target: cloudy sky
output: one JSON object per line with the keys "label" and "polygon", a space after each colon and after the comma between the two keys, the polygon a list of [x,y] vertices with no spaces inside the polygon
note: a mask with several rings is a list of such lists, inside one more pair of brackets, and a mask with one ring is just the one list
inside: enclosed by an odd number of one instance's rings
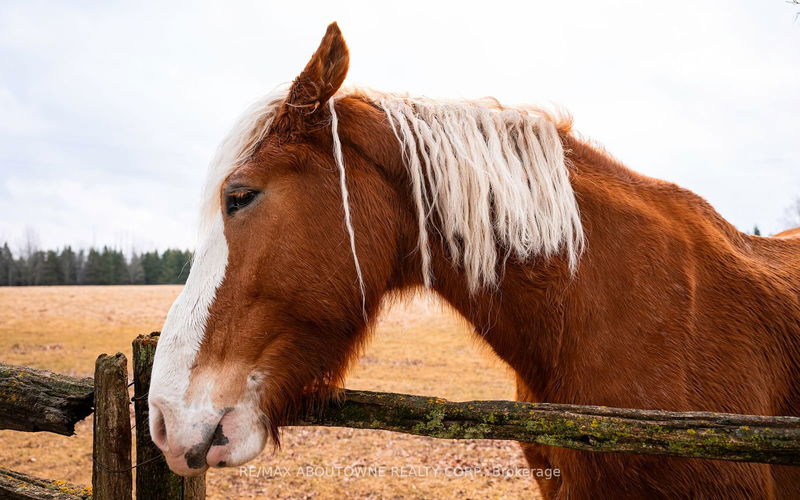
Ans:
{"label": "cloudy sky", "polygon": [[800,8],[779,0],[736,0],[516,2],[340,2],[170,2],[47,2],[3,0],[0,11],[0,238],[19,248],[27,231],[36,232],[41,246],[111,244],[126,250],[193,246],[200,191],[207,161],[234,119],[249,103],[279,84],[292,80],[305,64],[330,21],[338,20],[351,49],[350,83],[381,89],[448,97],[495,96],[505,103],[562,104],[575,115],[577,129],[638,171],[684,185],[705,197],[729,220],[745,231],[757,224],[769,234],[785,227],[787,208],[800,193],[800,21],[794,18]]}

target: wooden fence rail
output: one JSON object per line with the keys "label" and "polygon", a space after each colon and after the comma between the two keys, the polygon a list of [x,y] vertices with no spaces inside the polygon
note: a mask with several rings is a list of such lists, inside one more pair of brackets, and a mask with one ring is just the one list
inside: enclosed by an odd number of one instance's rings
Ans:
{"label": "wooden fence rail", "polygon": [[[297,424],[385,430],[446,439],[491,439],[524,441],[594,452],[618,452],[693,458],[703,458],[800,466],[800,417],[774,417],[701,412],[675,412],[554,404],[499,401],[450,402],[441,398],[377,392],[342,390],[337,399]],[[0,429],[54,432],[67,435],[74,433],[74,425],[93,411],[93,379],[81,379],[30,368],[0,364]],[[183,479],[171,473],[150,438],[147,422],[147,395],[158,333],[139,336],[133,343],[133,367],[137,460],[136,500],[155,498],[203,499],[205,495],[204,478]],[[120,357],[105,357],[105,372],[121,373]],[[127,406],[128,390],[117,383],[112,392],[123,395]],[[124,457],[116,457],[116,467],[124,468]],[[115,400],[113,395],[103,395],[102,401]],[[101,369],[101,356],[98,360],[98,373],[104,373]],[[123,403],[116,398],[116,412]]]}
{"label": "wooden fence rail", "polygon": [[379,429],[445,439],[488,439],[521,441],[594,452],[618,452],[692,458],[704,458],[800,466],[800,417],[770,417],[704,412],[673,412],[556,404],[497,401],[451,402],[440,398],[376,392],[344,390],[340,401],[331,404],[317,416],[306,419],[305,424],[368,429]]}
{"label": "wooden fence rail", "polygon": [[88,416],[93,411],[93,393],[94,387],[92,378],[77,378],[22,366],[16,366],[0,363],[0,429],[7,429],[25,431],[44,431],[68,436],[74,434],[74,425]]}

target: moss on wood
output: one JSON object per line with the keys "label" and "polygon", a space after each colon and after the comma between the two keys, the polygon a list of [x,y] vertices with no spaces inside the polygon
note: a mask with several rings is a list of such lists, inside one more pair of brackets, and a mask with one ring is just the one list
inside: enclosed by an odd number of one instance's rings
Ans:
{"label": "moss on wood", "polygon": [[[554,404],[493,401],[450,402],[441,398],[377,392],[342,390],[339,398],[298,424],[385,430],[448,439],[490,439],[523,441],[593,452],[616,452],[795,465],[800,465],[800,418],[755,416],[700,412],[673,412]],[[91,411],[91,379],[76,379],[43,371],[0,364],[0,428],[17,428],[21,430],[47,430],[67,434],[72,432],[72,426]],[[149,439],[146,397],[150,381],[150,370],[159,334],[142,335],[134,341],[134,369],[138,457],[140,462],[151,458],[155,460],[161,455]],[[139,470],[143,477],[148,470],[179,489],[192,492],[195,485],[172,477],[161,461],[144,464]],[[43,410],[38,406],[41,401],[57,409],[66,404],[72,412]],[[51,417],[65,414],[71,417],[57,419],[57,424],[43,425]]]}
{"label": "moss on wood", "polygon": [[360,391],[343,390],[339,398],[321,411],[306,418],[300,425],[317,425],[386,430],[446,439],[493,439],[522,441],[595,452],[620,452],[681,457],[707,458],[792,465],[800,465],[800,417],[769,417],[698,412],[671,412],[651,410],[620,409],[603,407],[497,401],[450,402],[440,398]]}
{"label": "moss on wood", "polygon": [[37,478],[23,473],[4,469],[0,469],[0,498],[14,500],[26,500],[30,499],[47,500],[86,500],[92,497],[92,489],[61,481]]}
{"label": "moss on wood", "polygon": [[74,424],[83,419],[93,411],[93,380],[89,378],[77,378],[37,369],[0,363],[0,429],[7,429],[32,432],[45,431],[65,435],[74,435]]}

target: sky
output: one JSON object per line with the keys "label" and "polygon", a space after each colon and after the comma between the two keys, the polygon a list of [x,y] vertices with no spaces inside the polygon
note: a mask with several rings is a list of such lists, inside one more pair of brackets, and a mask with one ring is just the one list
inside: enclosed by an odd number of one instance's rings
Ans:
{"label": "sky", "polygon": [[800,195],[800,21],[796,15],[800,8],[781,0],[679,0],[667,2],[616,1],[440,2],[427,1],[381,2],[45,2],[4,0],[0,5],[0,239],[19,249],[30,233],[42,247],[111,245],[126,251],[194,247],[200,195],[207,165],[216,147],[239,114],[258,97],[291,80],[303,69],[330,21],[338,21],[351,50],[349,84],[436,97],[465,98],[493,96],[508,104],[558,105],[571,111],[579,134],[594,140],[635,171],[681,184],[704,197],[729,221],[747,232],[757,223],[763,233],[775,233],[788,225],[787,209]]}

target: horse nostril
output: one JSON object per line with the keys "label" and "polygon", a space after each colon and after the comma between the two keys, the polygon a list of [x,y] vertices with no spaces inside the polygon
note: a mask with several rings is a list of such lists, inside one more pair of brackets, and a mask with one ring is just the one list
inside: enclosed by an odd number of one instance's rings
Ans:
{"label": "horse nostril", "polygon": [[163,413],[157,405],[151,403],[150,411],[152,412],[151,439],[157,446],[163,450],[167,448],[167,429],[165,419]]}

